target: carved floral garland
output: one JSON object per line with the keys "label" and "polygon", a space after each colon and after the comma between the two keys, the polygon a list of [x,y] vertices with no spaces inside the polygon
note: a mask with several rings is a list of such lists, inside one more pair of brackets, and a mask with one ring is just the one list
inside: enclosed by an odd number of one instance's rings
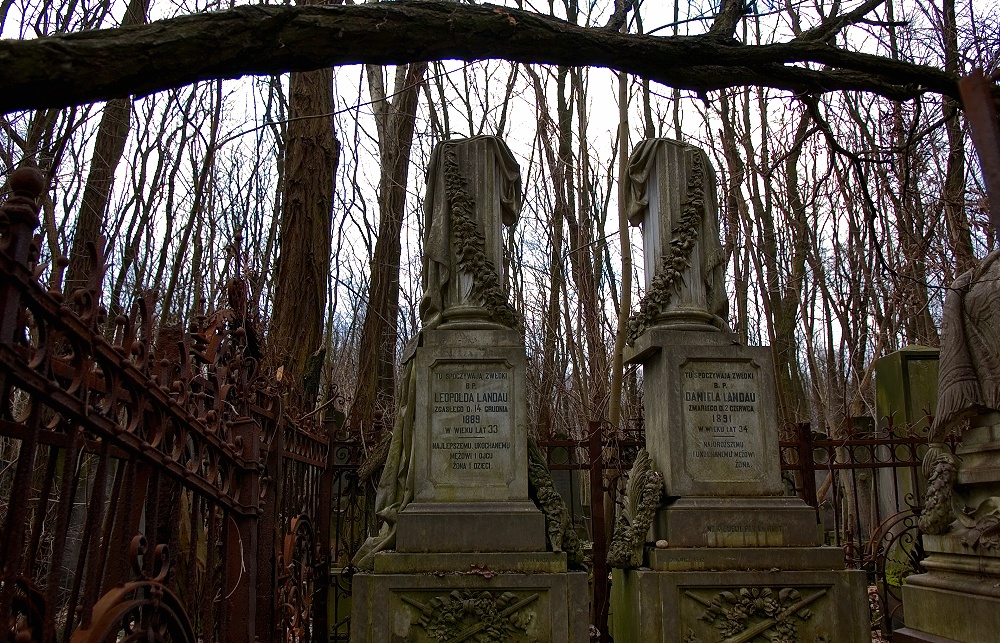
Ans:
{"label": "carved floral garland", "polygon": [[441,641],[458,641],[471,640],[480,643],[502,643],[527,630],[533,618],[533,613],[520,611],[538,598],[538,594],[519,599],[514,593],[465,590],[454,590],[449,595],[435,597],[425,604],[404,596],[404,601],[420,610],[422,614],[416,622],[431,638]]}
{"label": "carved floral garland", "polygon": [[472,297],[480,299],[491,320],[512,328],[517,327],[517,318],[499,283],[497,268],[485,253],[485,238],[478,230],[473,216],[475,202],[466,189],[466,181],[459,169],[457,154],[450,145],[444,152],[444,171],[445,191],[451,214],[452,243],[460,270],[470,273],[473,277]]}
{"label": "carved floral garland", "polygon": [[672,231],[673,235],[668,251],[661,257],[660,266],[653,278],[645,296],[639,303],[639,310],[631,316],[627,324],[628,342],[633,342],[649,327],[653,325],[671,301],[674,292],[683,281],[683,273],[690,265],[691,254],[698,241],[698,234],[705,211],[704,178],[704,167],[701,153],[694,153],[691,172],[688,181],[687,197],[682,207],[680,219]]}
{"label": "carved floral garland", "polygon": [[[810,619],[814,614],[807,606],[826,594],[826,590],[821,590],[812,596],[803,598],[800,592],[793,588],[784,588],[775,593],[773,589],[766,587],[744,587],[734,591],[722,591],[710,601],[699,599],[708,609],[698,618],[707,623],[714,624],[720,635],[727,640],[749,641],[759,635],[773,643],[801,643],[800,635],[797,622]],[[696,639],[691,631],[688,640]],[[821,634],[818,640],[826,638]]]}

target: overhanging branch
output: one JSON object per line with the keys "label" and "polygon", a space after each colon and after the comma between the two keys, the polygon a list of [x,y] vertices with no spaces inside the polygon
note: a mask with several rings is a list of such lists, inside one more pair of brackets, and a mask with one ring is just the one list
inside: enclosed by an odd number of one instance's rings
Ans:
{"label": "overhanging branch", "polygon": [[0,40],[0,111],[71,105],[129,95],[137,96],[213,78],[236,78],[250,74],[269,74],[356,63],[394,64],[425,60],[501,58],[519,62],[615,68],[678,88],[705,91],[733,86],[758,85],[809,93],[860,89],[903,101],[927,91],[958,97],[957,77],[938,69],[840,49],[821,42],[797,41],[767,45],[746,45],[709,36],[671,37],[624,35],[597,28],[584,28],[534,13],[497,7],[409,1],[326,7],[244,6],[228,11],[187,16],[136,27],[91,31],[24,41]]}

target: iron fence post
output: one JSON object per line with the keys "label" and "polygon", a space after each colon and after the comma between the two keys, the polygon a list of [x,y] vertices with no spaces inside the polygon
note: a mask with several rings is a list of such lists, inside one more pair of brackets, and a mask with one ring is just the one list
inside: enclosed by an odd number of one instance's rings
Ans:
{"label": "iron fence post", "polygon": [[815,463],[813,453],[813,445],[811,425],[807,423],[802,423],[797,426],[798,436],[798,457],[800,470],[802,498],[813,508],[818,508],[818,502],[815,478]]}
{"label": "iron fence post", "polygon": [[607,643],[611,641],[607,628],[609,605],[608,597],[609,593],[607,558],[608,545],[605,524],[605,492],[603,482],[603,473],[604,467],[602,447],[601,423],[592,421],[589,425],[588,448],[591,495],[591,514],[593,538],[593,611],[594,625],[600,632],[600,642]]}

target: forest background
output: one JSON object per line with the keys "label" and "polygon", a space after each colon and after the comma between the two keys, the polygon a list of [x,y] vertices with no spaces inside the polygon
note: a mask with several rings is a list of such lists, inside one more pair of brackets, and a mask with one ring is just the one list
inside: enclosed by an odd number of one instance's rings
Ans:
{"label": "forest background", "polygon": [[[529,64],[502,60],[417,62],[394,66],[370,64],[196,82],[144,95],[69,106],[62,99],[32,98],[0,118],[0,162],[5,175],[22,163],[36,164],[47,176],[41,250],[49,284],[69,294],[92,279],[93,244],[106,237],[103,300],[111,316],[127,315],[139,296],[155,303],[159,332],[164,339],[202,314],[227,307],[262,340],[262,359],[269,376],[301,384],[311,405],[344,394],[354,429],[391,421],[396,368],[403,343],[417,332],[425,169],[434,144],[452,137],[492,134],[505,138],[521,166],[524,203],[520,221],[506,239],[504,268],[513,303],[523,322],[529,358],[529,401],[538,434],[576,437],[589,420],[608,419],[615,425],[641,416],[641,374],[621,366],[624,321],[644,293],[641,239],[619,214],[618,178],[631,147],[641,138],[666,135],[706,148],[717,170],[731,325],[745,343],[772,345],[783,427],[803,420],[836,437],[844,434],[856,416],[874,416],[873,360],[908,344],[937,345],[943,292],[951,281],[994,248],[981,172],[955,94],[910,83],[899,88],[845,80],[832,92],[797,90],[768,72],[676,83],[676,87],[600,68]],[[540,7],[527,2],[503,3],[596,30],[750,44],[813,43],[963,75],[978,66],[989,75],[1000,68],[1000,7],[972,0],[872,0],[844,5],[838,0],[679,3],[559,0]],[[0,7],[2,36],[27,40],[125,26],[137,30],[152,20],[233,9],[216,1],[5,0]],[[796,67],[825,74],[831,65],[803,61]],[[525,15],[491,8],[515,26]]]}

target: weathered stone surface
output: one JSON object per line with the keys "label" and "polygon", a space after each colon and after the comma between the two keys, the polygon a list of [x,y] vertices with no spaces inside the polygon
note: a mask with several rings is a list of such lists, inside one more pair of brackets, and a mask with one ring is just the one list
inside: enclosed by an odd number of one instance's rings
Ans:
{"label": "weathered stone surface", "polygon": [[638,144],[629,159],[628,169],[623,178],[628,215],[631,225],[642,225],[646,284],[646,292],[638,310],[629,321],[629,333],[633,340],[649,328],[663,328],[712,331],[727,329],[728,302],[725,289],[725,257],[719,238],[715,173],[704,151],[694,146],[670,139],[647,139]]}
{"label": "weathered stone surface", "polygon": [[384,552],[375,556],[375,573],[380,574],[442,572],[467,572],[478,570],[484,573],[559,573],[568,571],[567,556],[564,552],[470,553],[442,552],[430,554],[393,552]]}
{"label": "weathered stone surface", "polygon": [[649,567],[655,571],[682,571],[686,570],[703,571],[794,569],[835,570],[844,565],[844,551],[837,547],[755,547],[693,548],[675,548],[669,547],[664,549],[654,549],[649,552]]}
{"label": "weathered stone surface", "polygon": [[354,613],[370,616],[352,623],[352,643],[393,643],[400,642],[429,643],[450,640],[473,640],[472,635],[481,625],[506,633],[506,638],[494,638],[514,643],[547,642],[585,643],[588,639],[589,608],[587,602],[587,576],[582,572],[555,574],[498,574],[487,577],[480,572],[459,574],[367,574],[355,576],[353,588]]}
{"label": "weathered stone surface", "polygon": [[396,550],[402,552],[540,552],[546,549],[544,515],[529,501],[517,502],[482,502],[412,503],[399,514]]}
{"label": "weathered stone surface", "polygon": [[503,277],[501,220],[507,226],[515,224],[520,208],[521,189],[519,167],[504,142],[495,136],[479,136],[474,138],[445,141],[436,146],[431,156],[425,202],[426,213],[422,280],[424,289],[419,308],[424,329],[435,328],[442,324],[456,328],[485,328],[514,325],[513,309],[509,305]]}
{"label": "weathered stone surface", "polygon": [[782,494],[777,437],[774,381],[770,349],[736,345],[732,334],[722,333],[662,332],[655,336],[659,351],[641,346],[644,377],[647,447],[655,469],[664,473],[667,496],[769,496]]}
{"label": "weathered stone surface", "polygon": [[671,547],[798,547],[819,546],[822,541],[815,510],[796,497],[726,498],[685,497],[677,500],[658,512],[653,528],[654,539],[665,539]]}
{"label": "weathered stone surface", "polygon": [[929,425],[928,421],[936,412],[938,384],[938,349],[913,344],[883,357],[875,361],[876,407],[876,420],[880,427],[888,426],[889,417],[893,426],[905,426],[909,430],[926,431]]}
{"label": "weathered stone surface", "polygon": [[527,459],[527,420],[524,346],[514,331],[492,330],[432,330],[424,332],[423,346],[417,350],[414,367],[417,378],[414,431],[415,503],[468,501],[473,502],[526,501],[528,497]]}
{"label": "weathered stone surface", "polygon": [[616,643],[715,643],[719,641],[761,641],[772,640],[827,641],[841,643],[867,643],[870,639],[864,571],[728,571],[724,572],[613,570],[612,631]]}
{"label": "weathered stone surface", "polygon": [[[351,641],[367,643],[465,641],[543,641],[582,643],[588,640],[588,594],[586,573],[568,571],[568,554],[546,552],[546,518],[529,497],[529,461],[525,350],[502,284],[500,223],[513,224],[520,196],[516,165],[503,142],[491,137],[444,143],[434,151],[428,185],[424,269],[424,295],[420,305],[423,331],[407,350],[400,407],[376,504],[385,522],[378,536],[367,540],[357,563],[365,572],[354,575]],[[549,514],[558,501],[550,486],[543,486],[534,461],[532,480]]]}

